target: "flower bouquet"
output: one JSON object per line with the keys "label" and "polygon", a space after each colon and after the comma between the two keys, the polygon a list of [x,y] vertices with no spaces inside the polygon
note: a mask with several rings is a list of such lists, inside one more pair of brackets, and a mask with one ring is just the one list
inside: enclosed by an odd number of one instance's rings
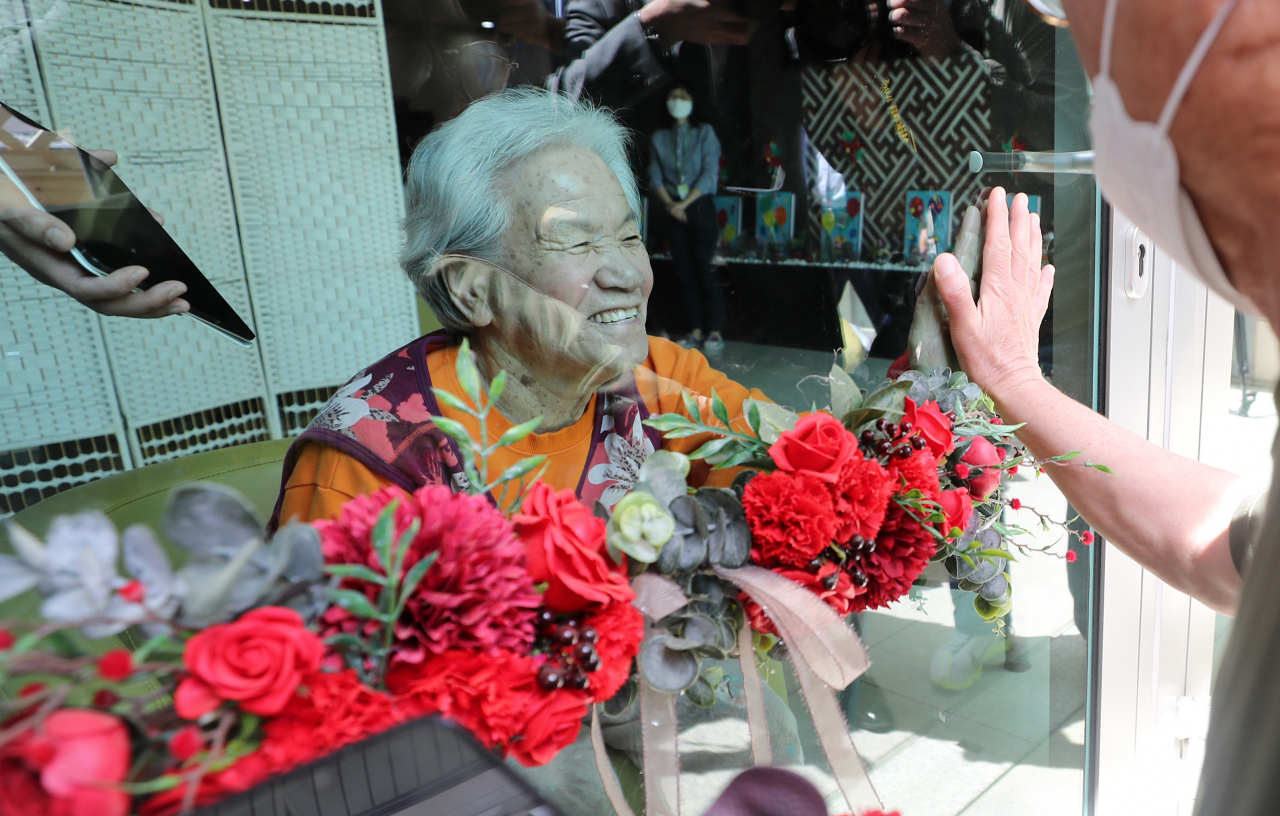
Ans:
{"label": "flower bouquet", "polygon": [[[611,698],[628,679],[645,628],[623,565],[605,558],[605,524],[567,492],[527,479],[541,462],[528,459],[488,482],[484,457],[533,430],[534,422],[488,446],[473,444],[472,495],[430,485],[410,495],[392,488],[356,498],[334,520],[284,526],[269,542],[246,500],[227,487],[196,483],[173,492],[161,528],[183,562],[176,570],[155,532],[138,524],[119,534],[101,513],[55,519],[44,541],[10,523],[11,555],[0,555],[0,602],[31,600],[29,616],[0,621],[0,680],[9,694],[0,704],[0,813],[4,816],[164,816],[208,805],[415,718],[437,714],[466,728],[485,747],[528,766],[542,765],[576,738],[590,705]],[[503,376],[482,396],[470,355],[462,354],[459,374],[482,414],[501,392]],[[480,492],[510,499],[503,511]]]}

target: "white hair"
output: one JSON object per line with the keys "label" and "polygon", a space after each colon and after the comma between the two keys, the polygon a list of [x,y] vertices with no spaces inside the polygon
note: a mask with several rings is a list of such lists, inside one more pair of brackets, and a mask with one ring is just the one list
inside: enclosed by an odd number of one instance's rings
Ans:
{"label": "white hair", "polygon": [[526,87],[508,90],[482,98],[424,138],[415,149],[407,171],[407,212],[401,266],[444,326],[468,332],[472,327],[458,309],[442,276],[431,271],[442,256],[460,254],[496,264],[512,214],[510,198],[500,189],[501,175],[530,155],[553,146],[575,145],[596,153],[615,174],[633,212],[639,218],[640,202],[638,187],[628,156],[629,134],[609,111],[547,90]]}

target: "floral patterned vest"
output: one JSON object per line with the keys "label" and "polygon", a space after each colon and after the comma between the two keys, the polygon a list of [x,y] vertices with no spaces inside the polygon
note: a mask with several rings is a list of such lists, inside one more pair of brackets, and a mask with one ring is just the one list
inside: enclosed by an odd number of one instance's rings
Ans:
{"label": "floral patterned vest", "polygon": [[[461,452],[456,443],[437,428],[431,419],[441,414],[430,380],[427,355],[455,342],[443,331],[421,337],[365,369],[335,393],[327,405],[291,445],[284,460],[281,490],[268,530],[277,528],[286,486],[292,474],[300,447],[307,441],[323,442],[356,459],[377,475],[410,492],[426,485],[448,485],[455,491],[467,490],[469,483],[461,465]],[[597,395],[594,411],[595,422],[586,466],[574,490],[582,502],[590,506],[598,500],[610,508],[635,484],[641,462],[661,445],[661,433],[642,424],[649,414],[630,375],[625,382]]]}

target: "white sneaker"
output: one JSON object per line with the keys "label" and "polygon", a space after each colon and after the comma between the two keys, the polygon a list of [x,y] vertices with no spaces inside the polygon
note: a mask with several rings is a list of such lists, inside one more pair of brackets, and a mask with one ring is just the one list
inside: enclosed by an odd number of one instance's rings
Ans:
{"label": "white sneaker", "polygon": [[1007,648],[1007,639],[998,635],[971,636],[956,632],[933,656],[930,669],[931,680],[934,685],[949,690],[964,690],[972,687],[981,678],[983,666],[1003,664]]}

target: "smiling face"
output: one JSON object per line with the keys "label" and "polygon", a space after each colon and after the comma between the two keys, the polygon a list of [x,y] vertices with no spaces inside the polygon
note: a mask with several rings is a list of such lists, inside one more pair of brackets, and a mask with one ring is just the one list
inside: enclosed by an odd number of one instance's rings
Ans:
{"label": "smiling face", "polygon": [[571,307],[583,319],[585,340],[619,350],[629,369],[641,363],[649,354],[645,326],[647,303],[653,281],[648,255],[640,239],[638,225],[616,176],[596,153],[573,145],[546,149],[526,159],[507,175],[505,189],[513,204],[513,217],[505,238],[501,264],[537,291]]}

